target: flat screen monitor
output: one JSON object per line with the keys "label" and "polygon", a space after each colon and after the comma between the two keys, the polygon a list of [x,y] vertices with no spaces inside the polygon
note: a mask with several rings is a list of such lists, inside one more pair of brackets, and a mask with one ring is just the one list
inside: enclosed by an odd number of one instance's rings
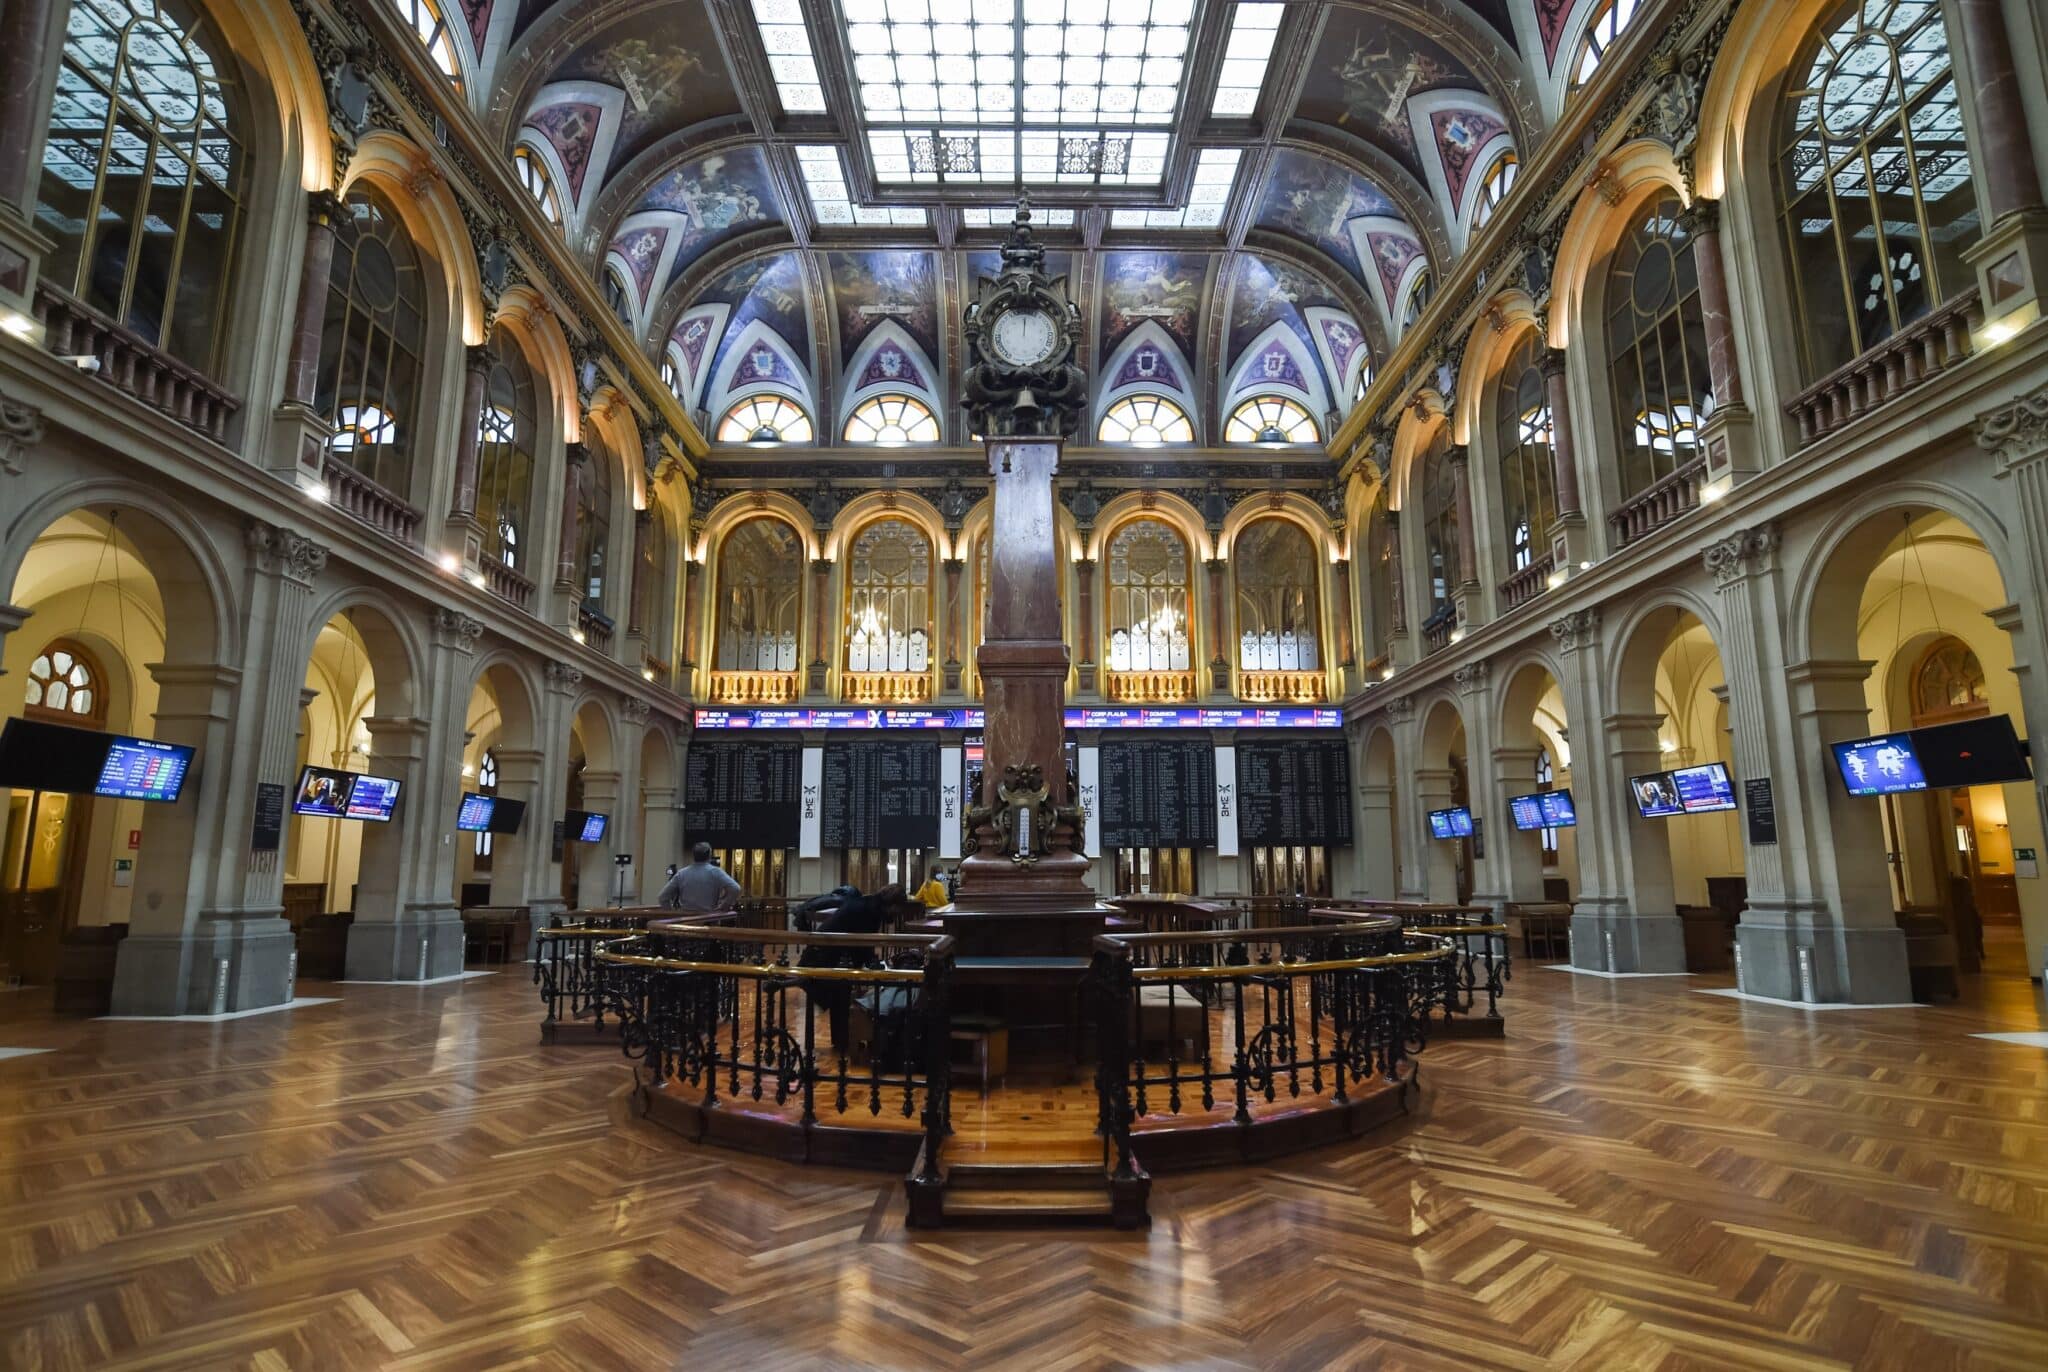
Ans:
{"label": "flat screen monitor", "polygon": [[2026,747],[2019,741],[2009,715],[1997,715],[1912,730],[1913,747],[1928,787],[1956,788],[2032,779]]}
{"label": "flat screen monitor", "polygon": [[1519,830],[1535,830],[1546,827],[1540,794],[1532,794],[1509,797],[1510,814],[1515,828]]}
{"label": "flat screen monitor", "polygon": [[1675,782],[1670,772],[1657,772],[1630,777],[1629,782],[1631,793],[1639,813],[1644,818],[1666,817],[1684,813]]}
{"label": "flat screen monitor", "polygon": [[489,823],[489,832],[496,834],[516,834],[520,829],[527,806],[527,801],[496,797]]}
{"label": "flat screen monitor", "polygon": [[189,770],[193,752],[191,747],[126,736],[110,736],[109,745],[94,790],[96,795],[155,802],[173,802],[177,800]]}
{"label": "flat screen monitor", "polygon": [[1845,787],[1851,796],[1869,796],[1924,790],[1928,785],[1910,732],[1835,743],[1831,745]]}
{"label": "flat screen monitor", "polygon": [[293,804],[293,812],[304,815],[334,818],[346,817],[349,797],[356,774],[308,765],[302,770]]}
{"label": "flat screen monitor", "polygon": [[564,834],[571,841],[591,844],[602,842],[608,821],[606,814],[596,812],[570,811],[565,817]]}
{"label": "flat screen monitor", "polygon": [[1463,806],[1428,812],[1428,818],[1433,838],[1452,839],[1472,836],[1473,831],[1472,818],[1468,809]]}
{"label": "flat screen monitor", "polygon": [[1737,809],[1731,776],[1723,763],[1714,762],[1675,770],[1669,774],[1675,786],[1680,804],[1686,814]]}
{"label": "flat screen monitor", "polygon": [[1538,794],[1538,799],[1545,827],[1551,828],[1576,827],[1576,813],[1570,789],[1561,789]]}
{"label": "flat screen monitor", "polygon": [[346,817],[355,820],[383,823],[390,820],[403,783],[398,779],[367,775],[356,775],[347,804]]}
{"label": "flat screen monitor", "polygon": [[496,801],[495,797],[477,793],[465,793],[461,799],[458,811],[457,831],[480,832],[489,831]]}

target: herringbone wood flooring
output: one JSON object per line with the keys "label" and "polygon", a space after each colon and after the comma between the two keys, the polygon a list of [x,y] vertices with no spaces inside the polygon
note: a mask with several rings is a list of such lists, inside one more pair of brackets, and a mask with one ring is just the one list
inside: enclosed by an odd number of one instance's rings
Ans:
{"label": "herringbone wood flooring", "polygon": [[1506,1041],[1437,1042],[1426,1052],[1418,1114],[1368,1141],[1264,1167],[1160,1179],[1150,1234],[907,1234],[896,1180],[783,1166],[692,1148],[623,1115],[627,1069],[604,1047],[537,1047],[532,988],[515,974],[437,988],[340,987],[341,1003],[216,1026],[51,1021],[36,994],[0,997],[0,1044],[59,1050],[0,1063],[0,1368],[730,1368],[833,1367],[2016,1368],[2048,1366],[2048,1054],[1966,1037],[1973,1030],[2041,1028],[2038,992],[2017,978],[1983,978],[1959,1008],[1807,1014],[1691,994],[1705,979],[1612,982],[1517,968]]}

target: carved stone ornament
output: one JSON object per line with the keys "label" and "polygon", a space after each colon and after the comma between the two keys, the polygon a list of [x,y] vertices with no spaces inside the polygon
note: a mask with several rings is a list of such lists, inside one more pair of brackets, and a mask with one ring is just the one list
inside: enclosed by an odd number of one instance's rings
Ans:
{"label": "carved stone ornament", "polygon": [[628,724],[645,725],[651,714],[651,706],[647,701],[635,696],[623,696],[621,700],[621,712]]}
{"label": "carved stone ornament", "polygon": [[0,470],[10,475],[20,474],[23,450],[42,441],[46,431],[41,409],[0,393]]}
{"label": "carved stone ornament", "polygon": [[1773,526],[1765,525],[1750,529],[1742,530],[1707,545],[1702,552],[1702,564],[1714,577],[1718,586],[1727,587],[1756,571],[1763,570],[1778,544],[1778,534]]}
{"label": "carved stone ornament", "polygon": [[1489,664],[1483,659],[1464,664],[1454,671],[1454,680],[1457,688],[1461,694],[1471,694],[1484,691],[1489,681]]}
{"label": "carved stone ornament", "polygon": [[1021,195],[1012,230],[1001,250],[1003,268],[996,277],[981,277],[962,321],[963,348],[971,363],[965,373],[963,401],[973,430],[989,437],[1071,438],[1077,433],[1087,400],[1087,375],[1071,362],[1082,333],[1079,309],[1067,295],[1067,278],[1045,275],[1045,250],[1032,236],[1028,196]]}
{"label": "carved stone ornament", "polygon": [[1597,607],[1567,613],[1549,624],[1550,632],[1562,651],[1569,654],[1591,646],[1598,633],[1600,617]]}
{"label": "carved stone ornament", "polygon": [[1978,415],[1974,424],[1974,437],[1978,445],[1995,456],[2003,468],[2009,469],[2048,455],[2048,382],[2026,394],[2008,404]]}
{"label": "carved stone ornament", "polygon": [[829,482],[821,479],[817,483],[807,504],[807,509],[815,526],[820,530],[829,530],[839,508],[839,500]]}
{"label": "carved stone ornament", "polygon": [[1088,478],[1084,477],[1065,493],[1065,503],[1079,528],[1085,530],[1091,528],[1100,511],[1101,503]]}
{"label": "carved stone ornament", "polygon": [[437,633],[445,643],[466,654],[473,653],[485,627],[481,622],[458,611],[440,606],[435,612],[434,625]]}
{"label": "carved stone ornament", "polygon": [[973,499],[968,493],[959,479],[949,479],[937,502],[937,506],[949,530],[957,531],[973,504]]}
{"label": "carved stone ornament", "polygon": [[1082,819],[1078,807],[1052,805],[1040,765],[1007,766],[994,803],[971,806],[964,816],[971,833],[986,827],[993,828],[997,854],[1007,856],[1015,866],[1031,867],[1050,852],[1054,831],[1061,822],[1078,831]]}
{"label": "carved stone ornament", "polygon": [[1415,702],[1413,696],[1403,696],[1388,700],[1384,707],[1385,718],[1391,723],[1399,724],[1411,721],[1415,714]]}
{"label": "carved stone ornament", "polygon": [[551,689],[561,692],[569,692],[580,686],[583,680],[583,673],[575,667],[560,661],[549,661],[546,665],[546,682]]}
{"label": "carved stone ornament", "polygon": [[1375,469],[1379,480],[1385,481],[1391,473],[1393,444],[1392,437],[1383,431],[1374,436],[1367,453],[1367,459]]}
{"label": "carved stone ornament", "polygon": [[329,555],[328,548],[295,531],[252,520],[245,528],[245,545],[264,571],[282,575],[298,584],[309,585],[324,567]]}

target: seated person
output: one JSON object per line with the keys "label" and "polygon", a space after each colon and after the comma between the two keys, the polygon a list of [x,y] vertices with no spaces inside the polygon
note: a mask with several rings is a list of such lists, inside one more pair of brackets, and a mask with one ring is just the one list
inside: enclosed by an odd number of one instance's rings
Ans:
{"label": "seated person", "polygon": [[928,872],[926,881],[916,892],[915,899],[928,910],[935,909],[950,902],[951,896],[946,882],[941,879],[939,868],[935,865]]}

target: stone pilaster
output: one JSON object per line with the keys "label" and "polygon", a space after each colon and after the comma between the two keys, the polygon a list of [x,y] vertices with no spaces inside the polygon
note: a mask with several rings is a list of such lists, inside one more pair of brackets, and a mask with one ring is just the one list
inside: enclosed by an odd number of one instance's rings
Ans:
{"label": "stone pilaster", "polygon": [[594,844],[572,843],[575,864],[577,906],[588,910],[616,904],[617,877],[614,856],[626,850],[623,833],[629,817],[622,811],[622,774],[617,771],[598,771],[586,769],[582,778],[583,809],[610,816],[603,840]]}

